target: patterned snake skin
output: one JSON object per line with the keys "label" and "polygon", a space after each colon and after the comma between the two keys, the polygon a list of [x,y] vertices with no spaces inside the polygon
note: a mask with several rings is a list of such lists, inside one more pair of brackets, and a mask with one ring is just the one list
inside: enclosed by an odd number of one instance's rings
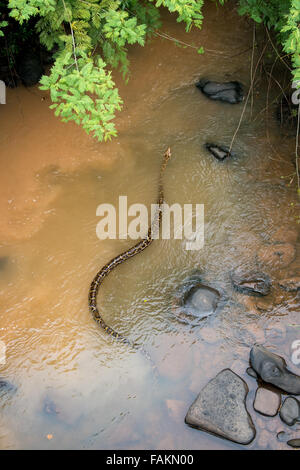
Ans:
{"label": "patterned snake skin", "polygon": [[117,256],[104,265],[96,275],[91,284],[89,292],[89,307],[94,319],[103,329],[107,333],[116,339],[136,349],[143,349],[134,343],[133,343],[106,324],[98,310],[97,303],[97,296],[99,288],[103,281],[114,268],[128,259],[140,253],[151,244],[153,240],[152,235],[153,230],[156,224],[159,229],[161,222],[163,198],[163,186],[162,179],[167,163],[171,156],[170,148],[168,148],[164,154],[163,160],[160,171],[158,202],[157,200],[158,210],[155,216],[154,221],[148,231],[147,236],[135,245]]}

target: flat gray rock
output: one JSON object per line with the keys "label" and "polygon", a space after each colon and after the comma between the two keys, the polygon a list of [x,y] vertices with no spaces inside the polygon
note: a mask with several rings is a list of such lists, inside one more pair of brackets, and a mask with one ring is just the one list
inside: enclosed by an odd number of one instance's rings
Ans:
{"label": "flat gray rock", "polygon": [[292,426],[298,420],[300,420],[300,404],[298,400],[296,398],[292,397],[287,397],[284,402],[280,410],[280,418],[281,418],[283,422],[290,426]]}
{"label": "flat gray rock", "polygon": [[287,442],[288,445],[294,448],[300,448],[300,438],[294,438],[296,439],[292,439]]}
{"label": "flat gray rock", "polygon": [[198,429],[203,430],[229,440],[242,444],[249,444],[254,438],[256,434],[255,428],[251,418],[246,408],[246,398],[248,391],[248,386],[239,376],[229,369],[224,369],[203,388],[194,402],[189,409],[184,421],[189,425]]}
{"label": "flat gray rock", "polygon": [[255,397],[254,404],[253,404],[255,411],[263,415],[273,417],[277,415],[281,402],[281,395],[278,393],[270,390],[263,387],[258,387]]}

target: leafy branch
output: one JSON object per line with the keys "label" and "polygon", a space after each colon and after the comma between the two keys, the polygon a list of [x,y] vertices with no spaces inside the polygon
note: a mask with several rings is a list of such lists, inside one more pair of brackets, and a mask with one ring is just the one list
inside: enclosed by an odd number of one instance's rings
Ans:
{"label": "leafy branch", "polygon": [[[41,44],[53,53],[55,61],[48,76],[42,76],[40,89],[49,90],[53,104],[50,106],[63,121],[73,121],[83,127],[86,132],[90,133],[100,141],[109,139],[117,134],[113,121],[117,111],[121,110],[122,101],[111,76],[110,67],[118,67],[126,80],[129,73],[128,46],[134,44],[145,45],[146,36],[157,30],[160,25],[159,7],[163,6],[177,15],[177,21],[185,22],[187,31],[194,25],[200,28],[203,17],[201,11],[203,0],[92,0],[9,0],[10,16],[21,24],[34,17]],[[2,33],[1,28],[6,25],[0,22],[0,36]]]}
{"label": "leafy branch", "polygon": [[68,52],[64,57],[59,57],[56,61],[49,76],[43,76],[41,80],[41,89],[46,90],[50,90],[51,99],[53,103],[50,108],[55,110],[55,115],[60,117],[64,122],[73,121],[82,126],[85,131],[89,134],[90,133],[100,141],[109,139],[113,136],[116,136],[116,130],[114,125],[111,121],[114,119],[116,111],[121,109],[122,102],[111,76],[111,72],[105,70],[106,64],[100,57],[96,61],[82,52],[77,56],[75,64],[72,53]]}

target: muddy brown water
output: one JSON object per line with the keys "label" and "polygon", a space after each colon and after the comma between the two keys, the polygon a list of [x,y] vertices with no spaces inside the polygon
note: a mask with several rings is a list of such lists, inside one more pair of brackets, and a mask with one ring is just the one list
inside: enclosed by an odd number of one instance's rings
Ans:
{"label": "muddy brown water", "polygon": [[[284,427],[278,418],[266,418],[255,414],[252,404],[257,382],[245,374],[251,345],[258,341],[283,355],[294,372],[300,374],[299,366],[291,364],[291,343],[300,337],[299,296],[276,287],[277,280],[299,274],[300,250],[294,239],[299,231],[296,218],[299,213],[294,183],[286,185],[295,169],[293,162],[295,139],[282,133],[271,112],[267,121],[265,115],[267,81],[263,76],[255,90],[251,118],[249,106],[233,147],[238,157],[219,163],[202,146],[207,141],[229,146],[244,105],[231,106],[207,100],[193,84],[202,76],[218,80],[240,80],[248,90],[250,83],[252,25],[227,8],[218,9],[212,4],[205,8],[203,30],[188,33],[169,16],[164,17],[164,31],[182,41],[206,48],[206,53],[200,57],[192,47],[178,48],[170,41],[155,36],[145,47],[130,49],[131,77],[127,86],[115,72],[115,78],[126,105],[117,118],[118,137],[109,143],[99,144],[74,125],[61,123],[48,108],[50,97],[36,88],[8,90],[7,105],[0,107],[0,187],[1,233],[0,256],[7,257],[0,274],[0,338],[7,345],[7,362],[0,366],[0,376],[18,385],[17,393],[1,402],[0,445],[2,449],[24,448],[217,449],[242,447],[188,427],[184,423],[185,412],[203,385],[223,368],[230,367],[247,381],[249,387],[248,408],[257,427],[257,438],[248,448],[285,448],[275,437]],[[124,335],[144,345],[160,370],[156,378],[150,365],[141,354],[111,340],[92,320],[87,303],[89,285],[98,269],[112,257],[133,244],[130,240],[99,240],[96,236],[96,207],[103,202],[117,204],[119,195],[127,195],[129,204],[137,202],[149,205],[156,200],[159,167],[162,153],[169,144],[172,149],[172,158],[164,176],[165,198],[168,203],[200,203],[205,205],[205,247],[199,251],[186,251],[182,240],[158,240],[143,253],[120,266],[107,278],[101,289],[98,301],[107,323]],[[209,285],[226,292],[227,300],[222,310],[193,327],[177,321],[173,301],[176,290],[197,269]],[[274,281],[271,293],[262,300],[234,292],[229,279],[229,272],[238,265],[253,267],[261,250],[272,245],[279,229],[281,243],[292,241],[296,251],[296,257],[288,264],[264,257],[260,268]]]}

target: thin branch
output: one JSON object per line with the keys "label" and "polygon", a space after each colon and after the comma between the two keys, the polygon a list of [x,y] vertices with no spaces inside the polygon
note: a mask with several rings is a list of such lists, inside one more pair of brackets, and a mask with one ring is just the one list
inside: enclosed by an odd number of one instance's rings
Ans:
{"label": "thin branch", "polygon": [[[253,24],[253,35],[252,48],[251,61],[250,74],[250,78],[252,84],[253,78],[253,68],[254,58],[255,40],[255,21]],[[253,108],[254,94],[253,90],[252,88],[251,99],[251,118],[252,116]]]}
{"label": "thin branch", "polygon": [[[152,33],[155,35],[163,38],[183,45],[197,50],[199,49],[199,47],[186,43],[163,32],[159,33],[156,31],[152,30]],[[224,56],[229,57],[234,57],[235,55],[231,56],[223,53],[222,51],[213,50],[208,48],[204,47],[204,52],[206,52]],[[247,49],[246,51],[242,51],[236,54],[236,55],[240,55],[250,49]]]}
{"label": "thin branch", "polygon": [[[261,114],[267,110],[271,105],[275,104],[282,95],[282,93],[281,93],[277,95],[268,105],[258,112],[253,120],[253,122],[257,120],[260,115]],[[283,89],[285,91],[289,89],[289,87],[287,87]]]}
{"label": "thin branch", "polygon": [[77,63],[76,49],[75,40],[73,30],[71,23],[70,22],[70,26],[72,37],[73,49],[74,59],[76,64],[76,68],[79,73],[78,62]]}
{"label": "thin branch", "polygon": [[245,53],[252,49],[252,46],[251,46],[246,49],[230,56],[230,58],[236,57]]}
{"label": "thin branch", "polygon": [[[155,35],[174,42],[179,43],[187,47],[190,47],[197,50],[200,48],[190,44],[186,43],[171,36],[164,32],[158,33],[157,30],[150,28],[150,31]],[[206,52],[213,53],[218,55],[222,55],[230,58],[233,57],[238,56],[248,51],[251,48],[248,48],[233,55],[230,55],[224,54],[220,51],[204,48]],[[137,18],[135,14],[127,8],[124,8],[131,16]]]}
{"label": "thin branch", "polygon": [[[268,85],[266,101],[266,105],[265,109],[266,113],[266,133],[267,139],[271,149],[276,156],[279,157],[277,161],[282,161],[282,159],[275,148],[274,147],[271,142],[269,132],[269,118],[268,120],[269,114],[269,97],[271,85],[271,79],[275,80],[272,74],[274,68],[278,59],[278,55],[274,61],[272,65],[270,73],[266,71],[266,73],[269,77],[268,78]],[[276,161],[276,159],[269,157],[271,160],[275,160]],[[283,94],[284,94],[284,90],[282,89]],[[276,82],[280,87],[280,84]]]}
{"label": "thin branch", "polygon": [[[69,24],[71,32],[72,37],[73,53],[76,66],[77,72],[79,72],[78,64],[77,60],[76,51],[76,46],[75,41],[74,34],[71,22],[69,19]],[[65,10],[65,12],[67,12],[65,2],[66,1],[62,0],[63,5]]]}
{"label": "thin branch", "polygon": [[285,68],[286,66],[291,73],[292,71],[292,70],[288,65],[283,59],[284,55],[283,58],[279,53],[277,49],[271,39],[270,34],[267,27],[265,28],[268,36],[268,38],[274,50],[278,57],[285,66]]}
{"label": "thin branch", "polygon": [[263,56],[265,51],[268,44],[268,42],[267,42],[264,47],[260,56],[257,62],[254,72],[251,82],[250,86],[246,99],[240,118],[238,125],[233,135],[229,149],[229,153],[231,152],[234,141],[239,130],[244,116],[247,105],[250,95],[251,92],[253,88],[255,76],[258,68],[258,66]]}

